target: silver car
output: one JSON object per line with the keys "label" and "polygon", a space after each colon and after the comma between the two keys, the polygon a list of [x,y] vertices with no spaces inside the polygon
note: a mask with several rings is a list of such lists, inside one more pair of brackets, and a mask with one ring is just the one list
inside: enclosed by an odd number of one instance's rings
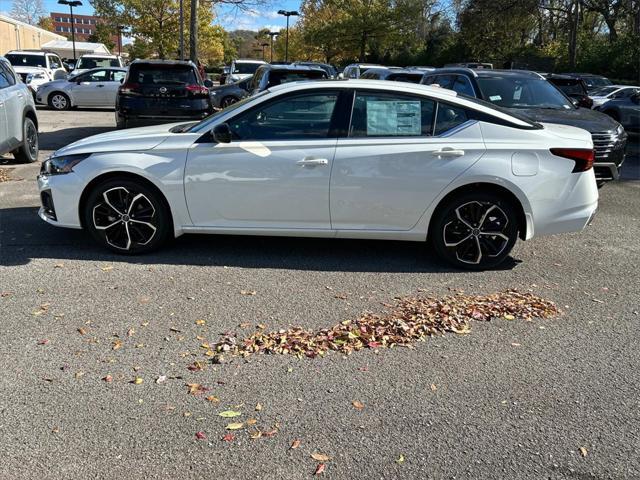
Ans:
{"label": "silver car", "polygon": [[71,75],[65,79],[51,81],[40,86],[36,95],[36,103],[47,105],[56,110],[66,110],[73,107],[109,107],[114,108],[118,89],[126,75],[126,68],[96,68],[75,75]]}

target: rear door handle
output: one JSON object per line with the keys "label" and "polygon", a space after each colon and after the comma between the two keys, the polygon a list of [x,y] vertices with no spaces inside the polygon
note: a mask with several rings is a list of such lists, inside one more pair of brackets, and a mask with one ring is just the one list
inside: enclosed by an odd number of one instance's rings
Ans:
{"label": "rear door handle", "polygon": [[447,158],[460,157],[464,155],[466,151],[459,149],[455,149],[451,147],[445,147],[441,149],[432,152],[433,155],[440,158]]}
{"label": "rear door handle", "polygon": [[328,162],[329,163],[327,159],[319,158],[304,158],[304,159],[297,161],[297,165],[303,166],[315,166],[328,165]]}
{"label": "rear door handle", "polygon": [[101,84],[99,84],[98,86],[97,84],[97,88],[102,88],[105,86]]}

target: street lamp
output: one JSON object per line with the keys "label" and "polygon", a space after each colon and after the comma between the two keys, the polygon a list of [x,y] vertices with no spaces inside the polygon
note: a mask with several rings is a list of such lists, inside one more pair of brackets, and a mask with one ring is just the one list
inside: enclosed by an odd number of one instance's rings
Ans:
{"label": "street lamp", "polygon": [[267,42],[261,44],[262,50],[262,60],[265,61],[265,47],[269,46],[269,43],[265,43]]}
{"label": "street lamp", "polygon": [[82,5],[82,2],[78,0],[68,1],[70,0],[58,0],[58,4],[64,5],[68,5],[70,9],[70,14],[72,27],[71,28],[72,38],[73,52],[74,64],[76,60],[75,37],[75,23],[73,13],[73,7],[77,7]]}
{"label": "street lamp", "polygon": [[272,64],[273,60],[273,41],[275,36],[279,35],[279,32],[268,32],[268,34],[270,37],[270,61]]}
{"label": "street lamp", "polygon": [[286,24],[286,31],[285,54],[285,60],[283,61],[287,62],[288,60],[288,56],[289,24],[289,17],[292,16],[299,16],[299,13],[296,11],[291,11],[279,10],[277,13],[281,15],[286,16],[287,19]]}
{"label": "street lamp", "polygon": [[119,57],[121,55],[122,47],[122,35],[123,31],[126,27],[122,25],[118,25],[117,27],[118,33],[118,53]]}

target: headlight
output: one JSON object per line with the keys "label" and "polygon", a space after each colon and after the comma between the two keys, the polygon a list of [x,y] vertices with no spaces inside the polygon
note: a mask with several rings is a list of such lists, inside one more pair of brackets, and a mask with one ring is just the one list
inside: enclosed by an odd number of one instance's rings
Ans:
{"label": "headlight", "polygon": [[75,166],[83,160],[89,157],[92,154],[80,154],[78,155],[71,155],[55,157],[51,157],[44,161],[41,168],[41,174],[52,175],[66,174],[71,172]]}
{"label": "headlight", "polygon": [[616,134],[620,136],[624,135],[625,131],[623,126],[619,124],[616,130]]}

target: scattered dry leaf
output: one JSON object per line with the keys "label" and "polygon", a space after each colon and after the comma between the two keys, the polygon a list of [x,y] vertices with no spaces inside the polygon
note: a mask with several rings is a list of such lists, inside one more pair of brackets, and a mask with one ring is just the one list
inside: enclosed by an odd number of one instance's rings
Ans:
{"label": "scattered dry leaf", "polygon": [[163,383],[167,380],[167,376],[165,375],[161,375],[156,379],[156,383],[159,384]]}
{"label": "scattered dry leaf", "polygon": [[213,395],[211,395],[206,397],[206,400],[212,403],[217,403],[221,400],[219,398]]}
{"label": "scattered dry leaf", "polygon": [[197,431],[195,435],[197,439],[201,440],[205,440],[207,438],[205,433],[201,431]]}
{"label": "scattered dry leaf", "polygon": [[255,411],[262,411],[263,407],[261,403],[257,403],[255,407]]}
{"label": "scattered dry leaf", "polygon": [[318,475],[322,474],[325,470],[326,468],[326,464],[322,463],[318,464],[315,470],[314,475]]}
{"label": "scattered dry leaf", "polygon": [[244,423],[229,423],[226,427],[227,430],[238,430],[244,428]]}
{"label": "scattered dry leaf", "polygon": [[113,380],[113,378],[111,374],[107,374],[106,376],[102,378],[102,380],[108,383],[111,383]]}
{"label": "scattered dry leaf", "polygon": [[201,326],[206,324],[206,321],[202,319],[197,319],[196,321],[195,319],[195,324]]}
{"label": "scattered dry leaf", "polygon": [[105,272],[113,270],[114,267],[112,266],[106,266],[101,268],[102,271]]}
{"label": "scattered dry leaf", "polygon": [[242,415],[242,413],[238,411],[228,410],[224,411],[223,411],[218,414],[220,417],[227,418],[234,418]]}
{"label": "scattered dry leaf", "polygon": [[243,295],[250,296],[252,296],[256,295],[257,292],[254,290],[242,290],[239,292]]}
{"label": "scattered dry leaf", "polygon": [[582,457],[586,457],[588,452],[586,448],[584,447],[580,447],[579,449],[582,456]]}
{"label": "scattered dry leaf", "polygon": [[301,442],[299,439],[296,439],[291,443],[290,448],[291,449],[296,449],[300,446]]}
{"label": "scattered dry leaf", "polygon": [[361,402],[357,400],[353,401],[352,400],[352,404],[355,409],[360,410],[364,409],[365,405]]}
{"label": "scattered dry leaf", "polygon": [[404,462],[405,458],[403,454],[400,454],[398,458],[396,459],[396,463],[400,464]]}
{"label": "scattered dry leaf", "polygon": [[121,348],[123,344],[121,340],[120,339],[116,339],[112,344],[112,350],[117,350]]}
{"label": "scattered dry leaf", "polygon": [[230,442],[234,440],[235,436],[233,433],[226,433],[222,438],[222,440],[226,442]]}
{"label": "scattered dry leaf", "polygon": [[143,383],[143,379],[140,377],[135,377],[135,379],[133,381],[134,384],[139,385]]}
{"label": "scattered dry leaf", "polygon": [[310,456],[315,460],[321,462],[325,462],[330,460],[331,458],[328,456],[324,454],[318,453],[314,453]]}

